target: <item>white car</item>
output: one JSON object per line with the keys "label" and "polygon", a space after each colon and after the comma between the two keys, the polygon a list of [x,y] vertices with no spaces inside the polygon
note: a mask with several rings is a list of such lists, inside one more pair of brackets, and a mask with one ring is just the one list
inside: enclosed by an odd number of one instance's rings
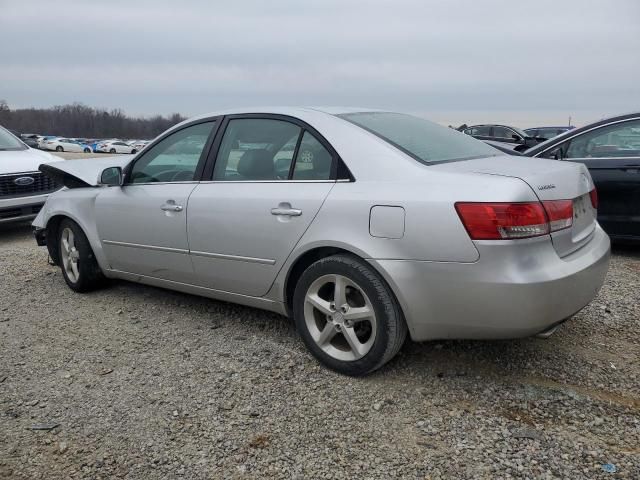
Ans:
{"label": "white car", "polygon": [[62,161],[63,159],[42,151],[30,148],[4,128],[0,127],[0,224],[9,222],[29,220],[35,217],[47,199],[48,194],[60,189],[62,185],[58,185],[51,179],[38,171],[38,167],[42,164]]}
{"label": "white car", "polygon": [[87,145],[85,145],[67,138],[50,138],[52,139],[45,140],[42,149],[60,152],[91,153],[91,148]]}
{"label": "white car", "polygon": [[132,154],[137,153],[138,150],[136,148],[129,145],[123,141],[109,141],[105,142],[100,142],[97,146],[97,151],[104,153],[113,153]]}
{"label": "white car", "polygon": [[140,151],[144,149],[150,142],[149,140],[138,140],[133,143],[132,146],[136,151]]}

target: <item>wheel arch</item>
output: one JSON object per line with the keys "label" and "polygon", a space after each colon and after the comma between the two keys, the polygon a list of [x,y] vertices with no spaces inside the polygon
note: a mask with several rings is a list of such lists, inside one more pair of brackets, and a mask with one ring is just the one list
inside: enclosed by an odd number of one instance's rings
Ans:
{"label": "wheel arch", "polygon": [[54,262],[58,262],[57,247],[57,234],[61,220],[68,219],[76,223],[86,236],[101,269],[105,271],[109,269],[109,265],[103,251],[97,230],[94,211],[95,195],[87,197],[81,194],[81,188],[58,192],[47,200],[43,219],[34,226],[46,229],[47,247]]}
{"label": "wheel arch", "polygon": [[291,263],[284,278],[282,293],[286,312],[289,317],[292,317],[292,306],[294,290],[298,280],[302,274],[311,264],[320,259],[339,254],[343,254],[353,256],[370,266],[380,277],[385,284],[396,301],[401,313],[403,321],[408,324],[405,314],[405,309],[402,300],[395,289],[395,285],[389,281],[387,273],[382,271],[375,265],[367,260],[367,255],[343,245],[325,245],[323,246],[315,246],[304,251],[298,254],[296,258]]}

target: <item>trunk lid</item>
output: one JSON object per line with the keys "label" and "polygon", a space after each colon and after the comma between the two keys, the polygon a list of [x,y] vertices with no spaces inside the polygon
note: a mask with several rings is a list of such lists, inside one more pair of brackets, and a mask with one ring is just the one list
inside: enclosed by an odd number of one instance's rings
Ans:
{"label": "trunk lid", "polygon": [[519,178],[529,185],[539,200],[573,200],[573,223],[571,227],[551,233],[552,242],[559,256],[563,257],[582,247],[590,240],[595,229],[597,212],[592,206],[589,192],[595,187],[585,164],[536,158],[503,156],[441,164],[430,167],[442,170],[503,176]]}

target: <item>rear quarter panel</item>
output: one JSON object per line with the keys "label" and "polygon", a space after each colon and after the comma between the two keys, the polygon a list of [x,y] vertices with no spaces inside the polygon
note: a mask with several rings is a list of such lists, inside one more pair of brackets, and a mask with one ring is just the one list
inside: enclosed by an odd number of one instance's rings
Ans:
{"label": "rear quarter panel", "polygon": [[[478,260],[479,254],[459,218],[454,206],[456,201],[536,201],[535,193],[521,179],[477,174],[450,174],[431,171],[415,162],[418,166],[408,182],[378,182],[370,181],[338,182],[329,195],[314,221],[294,249],[276,279],[271,292],[279,300],[283,299],[282,291],[288,272],[298,258],[312,249],[322,247],[337,247],[351,252],[365,259],[386,260],[416,260],[438,262],[472,263]],[[405,228],[402,238],[385,238],[373,237],[370,233],[370,210],[376,205],[401,206],[405,212]]]}

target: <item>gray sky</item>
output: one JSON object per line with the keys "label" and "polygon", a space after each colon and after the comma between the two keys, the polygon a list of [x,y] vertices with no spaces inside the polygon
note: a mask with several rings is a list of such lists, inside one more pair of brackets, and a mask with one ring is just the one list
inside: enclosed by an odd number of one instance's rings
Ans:
{"label": "gray sky", "polygon": [[611,114],[640,110],[640,0],[530,0],[526,1],[346,0],[312,0],[144,1],[0,0],[0,95],[11,107],[48,106],[78,101],[93,106],[123,108],[129,115],[179,112],[189,116],[231,106],[268,105],[344,105],[385,108],[415,113],[445,124],[493,122],[525,127],[541,124],[566,124],[569,114],[577,125]]}

